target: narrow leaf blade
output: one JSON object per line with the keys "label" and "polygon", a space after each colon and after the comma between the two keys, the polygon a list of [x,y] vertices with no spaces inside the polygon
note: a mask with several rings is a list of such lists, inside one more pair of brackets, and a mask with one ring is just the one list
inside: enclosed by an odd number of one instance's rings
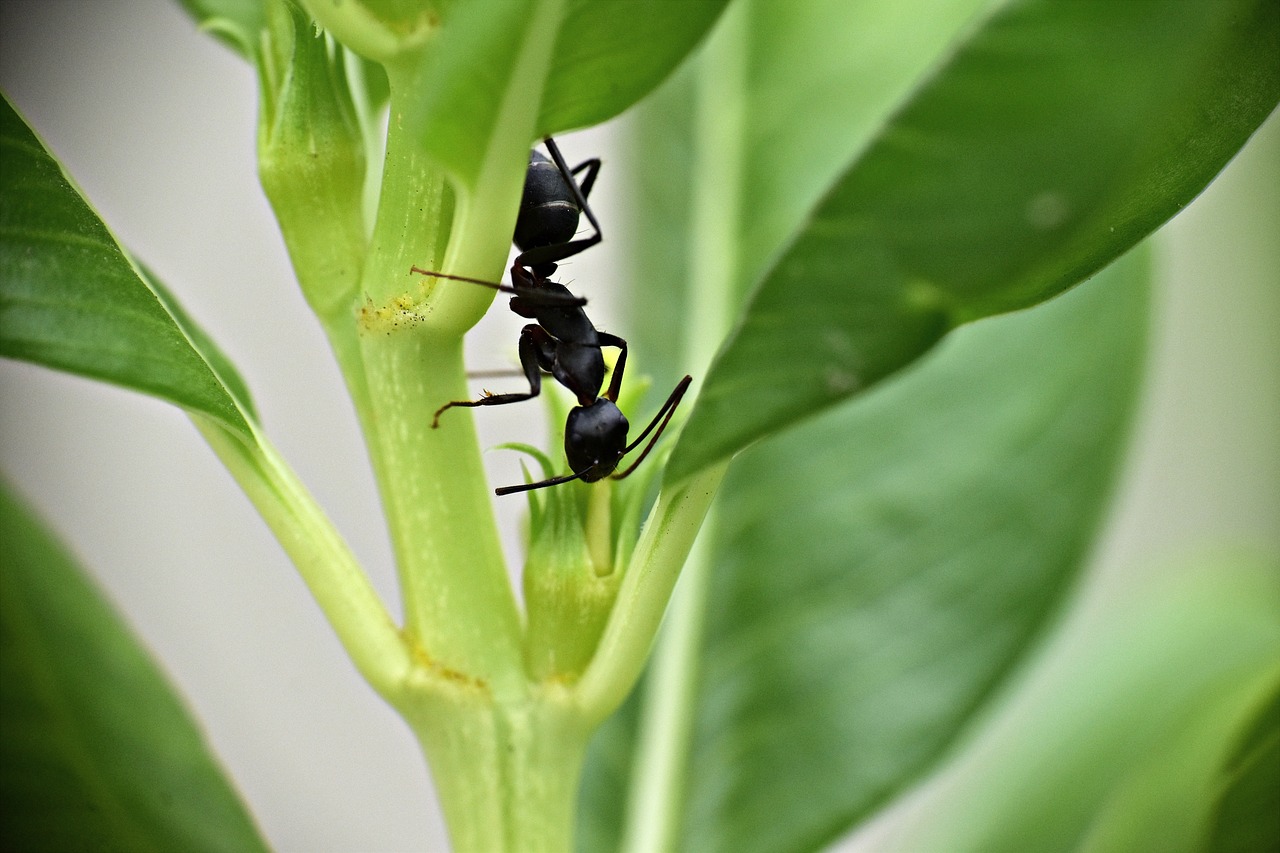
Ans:
{"label": "narrow leaf blade", "polygon": [[[225,358],[179,309],[165,290],[163,299],[145,283],[109,231],[66,178],[60,168],[6,99],[0,106],[0,238],[0,355],[118,384],[209,415],[235,431],[248,435],[248,396],[243,383]],[[207,347],[208,359],[196,346]],[[236,399],[244,401],[244,413]]]}
{"label": "narrow leaf blade", "polygon": [[139,851],[250,851],[266,849],[249,815],[226,780],[198,729],[150,657],[64,549],[25,505],[0,483],[0,537],[5,543],[0,585],[0,846],[7,850],[46,851],[134,850]]}

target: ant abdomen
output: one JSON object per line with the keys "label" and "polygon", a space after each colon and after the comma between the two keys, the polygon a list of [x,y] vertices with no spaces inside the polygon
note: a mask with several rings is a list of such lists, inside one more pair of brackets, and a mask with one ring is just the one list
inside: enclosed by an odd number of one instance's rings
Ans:
{"label": "ant abdomen", "polygon": [[572,240],[578,228],[580,213],[574,191],[554,163],[535,149],[531,154],[513,241],[522,252],[530,249],[567,243]]}
{"label": "ant abdomen", "polygon": [[[550,159],[535,149],[531,152],[513,239],[520,251],[515,264],[547,277],[553,274],[558,263],[599,243],[602,237],[599,225],[587,201],[602,163],[597,157],[587,160],[572,169],[567,166],[554,141],[549,137],[544,140]],[[592,235],[582,239],[574,239],[581,215],[585,215],[592,228]]]}

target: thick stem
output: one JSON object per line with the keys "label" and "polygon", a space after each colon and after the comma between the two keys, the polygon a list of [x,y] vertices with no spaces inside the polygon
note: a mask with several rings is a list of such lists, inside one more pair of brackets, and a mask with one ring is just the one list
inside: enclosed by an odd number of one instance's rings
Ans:
{"label": "thick stem", "polygon": [[430,764],[455,853],[567,853],[571,850],[577,792],[589,731],[582,719],[559,701],[550,701],[543,695],[522,703],[495,706],[479,695],[474,702],[464,701],[442,705],[419,704],[414,710],[430,714],[419,718],[410,711],[410,719]]}
{"label": "thick stem", "polygon": [[414,265],[436,269],[448,236],[452,197],[443,175],[427,156],[421,140],[406,131],[401,115],[412,98],[412,75],[391,73],[392,101],[382,190],[376,223],[361,285],[366,300],[359,313],[360,349],[368,393],[369,442],[400,572],[406,629],[430,659],[446,669],[480,679],[499,692],[515,689],[522,667],[519,617],[505,569],[472,419],[467,411],[450,412],[436,431],[430,428],[433,413],[445,402],[466,397],[460,328],[445,330],[427,321],[426,298],[433,283],[409,272]]}
{"label": "thick stem", "polygon": [[379,334],[370,330],[364,337],[364,357],[376,422],[374,444],[393,543],[399,563],[406,629],[431,659],[448,668],[487,682],[496,693],[514,688],[523,676],[520,621],[505,569],[473,422],[468,414],[450,411],[437,430],[430,429],[432,413],[446,401],[464,396],[461,340],[441,340],[423,334]]}

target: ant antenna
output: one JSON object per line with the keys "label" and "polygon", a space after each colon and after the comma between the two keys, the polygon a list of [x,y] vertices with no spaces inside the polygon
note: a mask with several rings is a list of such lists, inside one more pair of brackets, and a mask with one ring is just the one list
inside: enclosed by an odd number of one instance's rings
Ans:
{"label": "ant antenna", "polygon": [[426,276],[476,284],[494,290],[536,300],[544,304],[583,307],[588,303],[585,298],[553,292],[548,292],[538,288],[523,288],[510,286],[481,279],[427,270],[414,266],[409,271]]}
{"label": "ant antenna", "polygon": [[[657,428],[656,432],[642,453],[624,472],[611,474],[609,478],[620,480],[630,475],[647,456],[653,448],[673,416],[676,408],[693,380],[687,374],[676,387],[658,412],[637,439],[625,448],[622,455],[629,453],[642,443],[649,434]],[[545,488],[580,479],[586,471],[552,478],[534,483],[515,485],[495,489],[495,493],[499,496]]]}
{"label": "ant antenna", "polygon": [[535,483],[525,484],[496,488],[494,493],[499,496],[515,493],[539,489],[561,484],[575,480],[580,479],[582,475],[578,473],[568,475],[560,476]]}
{"label": "ant antenna", "polygon": [[621,480],[630,475],[644,460],[653,448],[673,416],[676,408],[687,390],[692,380],[690,375],[686,375],[676,387],[662,407],[642,433],[624,451],[623,456],[633,451],[658,424],[657,431],[638,458],[621,473],[610,474],[611,479]]}

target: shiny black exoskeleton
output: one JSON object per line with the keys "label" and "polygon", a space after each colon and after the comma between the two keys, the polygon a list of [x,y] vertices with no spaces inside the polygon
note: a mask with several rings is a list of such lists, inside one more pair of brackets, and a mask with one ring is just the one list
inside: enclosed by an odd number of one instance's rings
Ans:
{"label": "shiny black exoskeleton", "polygon": [[[569,412],[565,432],[565,454],[573,473],[535,483],[498,488],[498,495],[548,487],[578,479],[591,483],[610,476],[617,480],[628,476],[646,457],[662,433],[692,380],[686,375],[639,437],[628,445],[629,422],[616,405],[625,369],[628,345],[623,338],[597,330],[584,312],[581,301],[561,284],[549,281],[536,270],[523,267],[518,261],[511,268],[513,286],[413,268],[414,273],[471,283],[514,294],[509,306],[515,314],[537,321],[522,328],[519,344],[519,361],[529,385],[529,392],[488,395],[476,400],[451,401],[436,411],[431,428],[437,428],[440,416],[450,408],[501,405],[532,399],[541,393],[542,372],[548,373],[576,396],[578,404]],[[605,371],[602,346],[620,349],[608,389],[601,395]],[[614,473],[623,457],[641,444],[656,428],[656,432],[637,460],[621,473]]]}
{"label": "shiny black exoskeleton", "polygon": [[[550,159],[534,149],[531,153],[513,240],[521,253],[514,262],[547,278],[554,273],[558,263],[602,241],[602,231],[586,199],[595,183],[601,164],[598,158],[589,159],[569,170],[552,137],[544,140]],[[577,231],[580,216],[584,214],[595,232],[592,236],[578,240],[573,239]],[[585,171],[580,184],[577,180],[578,174]]]}
{"label": "shiny black exoskeleton", "polygon": [[[522,328],[518,352],[522,371],[529,384],[529,392],[487,395],[477,400],[450,401],[435,412],[431,427],[437,429],[441,415],[450,408],[504,405],[538,397],[544,371],[573,393],[578,403],[568,414],[565,431],[565,453],[573,474],[495,490],[500,495],[547,487],[575,480],[594,482],[610,476],[618,480],[629,475],[652,450],[690,384],[691,377],[685,376],[638,438],[628,444],[629,422],[616,405],[626,365],[627,343],[623,338],[597,330],[584,311],[585,300],[575,296],[564,285],[548,280],[558,263],[602,241],[600,227],[586,200],[601,166],[598,159],[587,160],[570,171],[552,138],[545,139],[550,161],[535,150],[532,154],[513,240],[521,251],[511,268],[512,286],[412,267],[414,273],[472,283],[514,295],[509,304],[515,314],[536,321]],[[601,347],[614,347],[620,351],[608,389],[601,395],[606,370]],[[642,444],[651,433],[655,433],[638,458],[621,473],[614,473],[624,456]],[[580,214],[585,215],[596,233],[589,238],[574,240]],[[575,176],[585,170],[581,186]]]}

